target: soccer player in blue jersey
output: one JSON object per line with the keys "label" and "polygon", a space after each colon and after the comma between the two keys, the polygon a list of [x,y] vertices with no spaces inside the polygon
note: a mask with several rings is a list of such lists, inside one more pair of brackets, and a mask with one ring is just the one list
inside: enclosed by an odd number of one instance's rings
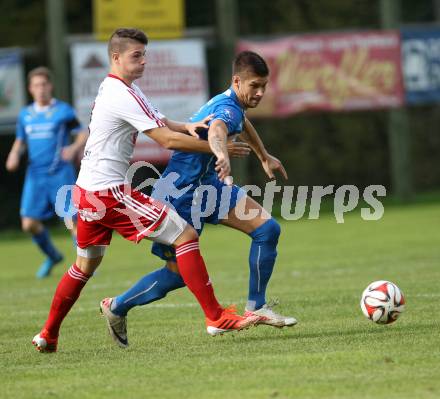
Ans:
{"label": "soccer player in blue jersey", "polygon": [[[266,303],[266,288],[273,270],[277,253],[277,245],[281,226],[261,206],[236,185],[228,186],[225,172],[215,167],[215,158],[230,165],[226,146],[228,140],[237,135],[249,144],[258,157],[265,172],[270,178],[274,178],[274,171],[278,171],[287,179],[287,175],[281,162],[268,153],[254,128],[245,115],[246,108],[255,108],[263,97],[268,80],[269,69],[264,59],[254,52],[245,51],[239,54],[234,61],[232,83],[229,89],[213,98],[206,104],[191,118],[192,122],[199,121],[211,115],[210,127],[199,133],[200,139],[209,141],[210,147],[215,155],[175,151],[164,173],[155,186],[153,196],[160,200],[169,202],[186,221],[194,226],[200,235],[205,223],[225,225],[249,235],[252,240],[249,258],[250,277],[248,298],[245,314],[261,316],[259,323],[277,327],[292,326],[297,323],[296,318],[283,316],[275,312],[270,305]],[[184,286],[183,280],[178,274],[173,247],[154,242],[152,252],[167,262],[165,266],[145,276],[126,292],[111,299],[111,313],[106,315],[108,325],[120,336],[126,337],[126,314],[132,307],[144,305],[165,297],[168,292]],[[206,196],[202,192],[206,187],[215,188],[214,202]],[[246,215],[255,214],[252,218],[242,219],[238,210],[244,210]],[[211,206],[211,212],[201,211]],[[170,183],[174,184],[171,194]]]}
{"label": "soccer player in blue jersey", "polygon": [[[42,222],[53,216],[58,189],[64,185],[71,185],[75,184],[76,174],[72,162],[87,140],[87,132],[83,130],[71,106],[66,103],[52,97],[53,88],[50,70],[45,67],[38,67],[28,73],[28,89],[34,101],[29,105],[23,108],[19,114],[16,126],[16,137],[6,162],[7,171],[13,172],[18,169],[21,156],[27,148],[28,158],[28,165],[21,199],[20,212],[22,229],[26,232],[31,234],[34,242],[47,257],[37,272],[37,278],[43,278],[48,276],[55,265],[63,260],[63,256],[54,245],[47,230]],[[75,239],[75,226],[71,225],[71,233]],[[70,143],[70,134],[76,135],[74,142]]]}

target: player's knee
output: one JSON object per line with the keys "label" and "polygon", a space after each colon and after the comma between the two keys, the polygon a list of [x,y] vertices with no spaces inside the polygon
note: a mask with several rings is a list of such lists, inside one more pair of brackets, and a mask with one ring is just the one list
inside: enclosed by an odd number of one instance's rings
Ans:
{"label": "player's knee", "polygon": [[173,245],[176,246],[180,245],[188,241],[198,240],[199,236],[197,232],[192,226],[188,224],[182,233],[174,243]]}
{"label": "player's knee", "polygon": [[187,239],[188,241],[197,240],[199,239],[199,236],[197,232],[194,228],[190,228],[192,229],[187,233]]}
{"label": "player's knee", "polygon": [[37,234],[41,231],[40,222],[37,221],[33,219],[27,218],[23,218],[21,222],[21,226],[23,231],[27,233],[33,234]]}
{"label": "player's knee", "polygon": [[[99,266],[101,264],[104,254],[98,255],[98,253],[94,253],[91,257],[90,254],[87,254],[87,249],[82,252],[78,247],[79,252],[78,252],[75,264],[84,274],[91,276]],[[89,247],[88,250],[92,249],[93,251],[93,247]]]}
{"label": "player's knee", "polygon": [[281,228],[279,223],[273,218],[271,218],[255,230],[251,235],[254,240],[268,242],[273,242],[277,243],[281,232]]}
{"label": "player's knee", "polygon": [[31,227],[30,223],[26,220],[22,220],[21,225],[22,230],[27,233],[31,233]]}
{"label": "player's knee", "polygon": [[279,223],[273,218],[272,218],[268,221],[270,224],[270,236],[277,241],[278,241],[279,238],[281,233],[281,227]]}
{"label": "player's knee", "polygon": [[272,242],[275,245],[277,245],[279,237],[281,233],[281,228],[279,223],[273,218],[270,218],[266,223],[267,227],[265,240],[268,242]]}

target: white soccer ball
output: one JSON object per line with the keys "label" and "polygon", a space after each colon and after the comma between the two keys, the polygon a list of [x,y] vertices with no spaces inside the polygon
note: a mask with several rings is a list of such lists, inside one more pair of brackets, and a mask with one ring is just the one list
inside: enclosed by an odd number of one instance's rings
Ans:
{"label": "white soccer ball", "polygon": [[376,323],[381,324],[389,324],[395,321],[405,309],[405,299],[401,290],[392,282],[382,280],[371,283],[363,292],[360,304],[362,311],[367,318]]}

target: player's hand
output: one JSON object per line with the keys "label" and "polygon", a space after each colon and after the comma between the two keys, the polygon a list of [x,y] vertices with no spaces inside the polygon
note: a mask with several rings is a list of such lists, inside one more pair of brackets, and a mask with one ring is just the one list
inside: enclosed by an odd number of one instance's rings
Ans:
{"label": "player's hand", "polygon": [[7,159],[6,163],[6,167],[7,171],[11,172],[15,172],[18,168],[19,167],[20,157],[18,153],[16,152],[10,152]]}
{"label": "player's hand", "polygon": [[271,179],[275,179],[274,171],[277,171],[282,174],[283,178],[287,180],[288,176],[280,160],[279,160],[275,157],[269,154],[268,153],[266,160],[262,162],[262,166],[267,176]]}
{"label": "player's hand", "polygon": [[221,181],[224,181],[225,178],[231,174],[231,169],[230,162],[228,158],[217,158],[217,160],[215,166],[215,171],[217,172],[218,176]]}
{"label": "player's hand", "polygon": [[250,154],[251,150],[250,146],[246,143],[237,141],[231,141],[227,143],[227,147],[228,153],[230,157],[241,158],[248,156]]}
{"label": "player's hand", "polygon": [[209,128],[208,123],[213,117],[215,115],[211,114],[210,114],[201,121],[190,123],[185,124],[185,127],[188,133],[192,136],[199,138],[199,136],[197,132],[198,131]]}
{"label": "player's hand", "polygon": [[63,160],[69,162],[73,161],[76,155],[77,150],[73,144],[67,146],[62,149],[61,156]]}

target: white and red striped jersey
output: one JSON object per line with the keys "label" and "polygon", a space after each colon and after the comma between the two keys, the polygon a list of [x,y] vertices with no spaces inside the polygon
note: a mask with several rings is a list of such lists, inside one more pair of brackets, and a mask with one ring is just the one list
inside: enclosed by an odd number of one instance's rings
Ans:
{"label": "white and red striped jersey", "polygon": [[120,185],[124,183],[138,133],[154,128],[166,126],[161,120],[164,116],[154,107],[135,84],[129,86],[117,76],[109,74],[100,85],[91,116],[89,128],[89,134],[77,181],[77,185],[88,191],[96,191]]}

